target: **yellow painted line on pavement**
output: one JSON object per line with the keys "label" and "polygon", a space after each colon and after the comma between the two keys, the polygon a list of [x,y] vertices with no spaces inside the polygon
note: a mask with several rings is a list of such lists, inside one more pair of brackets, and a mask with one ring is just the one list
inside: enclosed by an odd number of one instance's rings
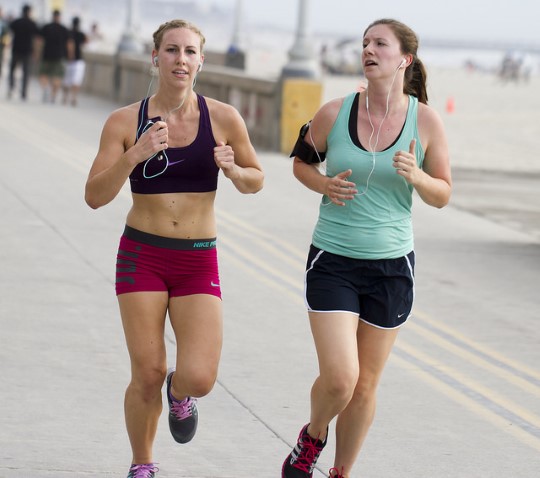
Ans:
{"label": "yellow painted line on pavement", "polygon": [[[229,262],[251,274],[256,276],[258,284],[263,283],[270,287],[274,288],[285,294],[294,301],[299,301],[299,296],[298,291],[294,288],[288,287],[284,284],[278,282],[270,276],[263,274],[250,263],[240,258],[238,254],[235,251],[234,253],[220,247],[219,252],[219,256],[223,258]],[[247,258],[245,254],[243,258]]]}
{"label": "yellow painted line on pavement", "polygon": [[[276,278],[279,278],[283,284],[287,284],[293,290],[298,290],[298,281],[284,274],[279,270],[272,266],[267,262],[268,258],[261,259],[243,247],[238,247],[238,242],[233,240],[229,241],[227,235],[220,235],[220,241],[222,241],[230,248],[235,251],[235,255],[243,257],[253,269],[256,272],[263,270]],[[220,249],[220,255],[222,250]]]}
{"label": "yellow painted line on pavement", "polygon": [[493,364],[472,352],[466,350],[459,346],[452,343],[440,336],[436,333],[426,329],[413,320],[407,322],[407,328],[450,352],[466,360],[470,363],[490,372],[495,375],[502,378],[513,385],[536,396],[540,397],[540,387],[508,370]]}
{"label": "yellow painted line on pavement", "polygon": [[289,263],[294,266],[299,266],[303,270],[308,251],[304,252],[291,245],[290,242],[283,240],[278,237],[271,236],[266,232],[250,224],[227,212],[222,209],[216,208],[216,212],[221,220],[220,224],[224,226],[234,226],[234,232],[249,237],[253,241],[253,237],[257,238],[260,245],[270,252],[273,253],[285,262]]}
{"label": "yellow painted line on pavement", "polygon": [[415,310],[414,315],[418,317],[423,321],[427,323],[432,327],[441,331],[457,339],[470,347],[496,360],[518,370],[520,370],[533,377],[540,380],[540,371],[533,369],[520,362],[511,359],[486,346],[480,344],[461,334],[454,329],[445,324],[433,320],[428,314]]}
{"label": "yellow painted line on pavement", "polygon": [[[462,393],[446,383],[419,367],[415,367],[416,374],[430,386],[438,391],[444,396],[454,401],[465,408],[469,410],[474,414],[481,417],[487,422],[492,424],[496,427],[511,435],[524,444],[540,452],[540,440],[531,435],[524,430],[509,423],[507,419],[487,408],[481,403],[474,399]],[[411,363],[394,352],[391,356],[390,360],[410,372]]]}
{"label": "yellow painted line on pavement", "polygon": [[[71,135],[64,133],[57,124],[50,124],[36,116],[32,116],[23,110],[7,104],[5,106],[10,109],[5,115],[10,118],[10,122],[3,122],[0,126],[9,136],[16,137],[21,144],[29,144],[29,135],[40,137],[38,141],[32,142],[31,146],[66,163],[71,167],[87,175],[89,171],[90,164],[97,151],[97,147],[91,150],[86,143],[78,140]],[[83,157],[87,162],[80,161]]]}
{"label": "yellow painted line on pavement", "polygon": [[540,417],[510,400],[504,398],[496,391],[481,384],[467,376],[464,373],[453,368],[446,363],[442,363],[433,359],[432,357],[424,353],[400,339],[398,346],[407,353],[426,364],[432,367],[441,369],[444,374],[452,378],[472,391],[482,395],[501,407],[511,412],[537,428],[540,441]]}

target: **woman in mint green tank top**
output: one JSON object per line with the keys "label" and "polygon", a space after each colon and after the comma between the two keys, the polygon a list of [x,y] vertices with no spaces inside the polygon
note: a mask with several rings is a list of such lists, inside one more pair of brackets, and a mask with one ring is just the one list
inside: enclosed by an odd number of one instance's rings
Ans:
{"label": "woman in mint green tank top", "polygon": [[[315,464],[327,441],[328,424],[336,417],[336,449],[333,468],[328,472],[331,478],[351,478],[354,464],[374,418],[377,386],[399,330],[410,315],[414,298],[414,243],[411,216],[413,190],[428,205],[441,208],[448,203],[451,193],[451,178],[447,140],[441,117],[427,105],[426,70],[417,55],[418,41],[416,34],[402,22],[383,18],[372,23],[364,32],[362,59],[367,88],[324,104],[302,132],[293,152],[295,177],[306,187],[322,195],[319,214],[306,266],[305,298],[321,372],[312,387],[309,423],[302,428],[296,445],[283,464],[282,478],[311,478]],[[318,165],[326,158],[325,170]]]}

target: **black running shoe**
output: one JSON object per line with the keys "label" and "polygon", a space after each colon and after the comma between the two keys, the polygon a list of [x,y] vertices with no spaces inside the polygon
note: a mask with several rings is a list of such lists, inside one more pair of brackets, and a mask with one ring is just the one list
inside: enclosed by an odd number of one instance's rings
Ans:
{"label": "black running shoe", "polygon": [[318,458],[322,450],[326,444],[326,439],[323,441],[311,437],[307,432],[308,425],[305,425],[299,435],[296,445],[283,464],[282,469],[282,478],[312,478],[314,468]]}
{"label": "black running shoe", "polygon": [[181,401],[176,400],[172,395],[170,390],[172,377],[174,373],[174,368],[168,372],[166,381],[167,385],[167,396],[169,407],[169,425],[170,431],[175,441],[179,443],[186,443],[192,440],[196,432],[198,421],[198,412],[195,399],[191,397],[187,397]]}

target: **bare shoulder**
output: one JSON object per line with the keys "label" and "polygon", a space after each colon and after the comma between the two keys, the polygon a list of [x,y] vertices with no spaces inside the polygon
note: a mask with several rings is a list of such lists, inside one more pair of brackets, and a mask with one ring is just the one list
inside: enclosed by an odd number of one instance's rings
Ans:
{"label": "bare shoulder", "polygon": [[420,103],[418,110],[418,128],[421,140],[425,153],[423,168],[430,176],[446,180],[450,184],[451,179],[448,143],[444,126],[443,121],[439,113],[430,106]]}
{"label": "bare shoulder", "polygon": [[121,123],[117,126],[121,126],[134,121],[137,121],[138,112],[140,103],[133,103],[133,104],[119,108],[113,111],[109,116],[106,122],[106,125],[110,124],[114,124]]}
{"label": "bare shoulder", "polygon": [[240,113],[238,112],[236,108],[231,105],[209,97],[204,97],[212,120],[218,121],[219,123],[226,122],[233,120],[237,120],[241,119]]}
{"label": "bare shoulder", "polygon": [[115,110],[110,114],[105,123],[102,130],[98,151],[90,172],[90,177],[110,167],[128,149],[132,146],[135,140],[138,114],[138,102]]}
{"label": "bare shoulder", "polygon": [[418,123],[421,128],[425,127],[426,128],[433,127],[434,125],[438,126],[442,126],[442,120],[438,112],[434,109],[428,105],[418,102]]}
{"label": "bare shoulder", "polygon": [[331,100],[324,104],[320,109],[318,113],[320,113],[325,116],[337,116],[337,115],[343,104],[345,97],[340,97]]}
{"label": "bare shoulder", "polygon": [[229,104],[211,98],[205,97],[215,138],[218,143],[222,142],[229,144],[238,144],[238,141],[249,141],[247,128],[244,120],[236,108]]}
{"label": "bare shoulder", "polygon": [[333,99],[321,106],[315,115],[312,122],[313,129],[315,129],[325,137],[328,135],[334,124],[340,110],[343,104],[344,98],[339,98]]}
{"label": "bare shoulder", "polygon": [[114,138],[118,141],[122,141],[126,148],[132,145],[135,138],[138,119],[139,103],[135,103],[130,105],[122,107],[113,111],[107,119],[103,128],[103,137]]}

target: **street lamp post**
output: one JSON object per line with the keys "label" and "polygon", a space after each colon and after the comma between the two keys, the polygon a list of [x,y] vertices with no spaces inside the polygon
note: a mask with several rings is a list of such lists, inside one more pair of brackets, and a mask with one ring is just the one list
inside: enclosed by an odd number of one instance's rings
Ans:
{"label": "street lamp post", "polygon": [[118,46],[118,52],[128,52],[139,53],[143,51],[143,47],[135,32],[135,23],[137,0],[127,0],[127,8],[126,25]]}
{"label": "street lamp post", "polygon": [[298,23],[295,41],[289,52],[289,61],[281,71],[280,130],[280,148],[283,153],[289,153],[297,140],[299,128],[314,116],[320,106],[322,98],[322,85],[320,78],[318,62],[313,52],[312,41],[308,36],[307,27],[309,0],[299,0]]}
{"label": "street lamp post", "polygon": [[315,78],[319,77],[320,73],[318,63],[313,51],[312,45],[312,41],[308,34],[307,22],[309,6],[309,0],[299,0],[298,20],[295,41],[292,47],[289,51],[289,60],[282,70],[282,77],[292,77]]}
{"label": "street lamp post", "polygon": [[231,38],[231,43],[227,51],[226,56],[225,65],[231,67],[241,69],[245,69],[245,53],[241,47],[241,33],[243,9],[243,0],[237,0],[236,2],[235,19],[232,40]]}

